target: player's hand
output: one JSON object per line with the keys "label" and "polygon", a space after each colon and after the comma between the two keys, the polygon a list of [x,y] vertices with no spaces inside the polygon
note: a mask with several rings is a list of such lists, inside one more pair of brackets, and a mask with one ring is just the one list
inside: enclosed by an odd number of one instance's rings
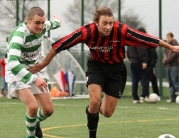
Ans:
{"label": "player's hand", "polygon": [[34,83],[41,91],[41,92],[45,92],[47,88],[47,83],[41,78],[37,77]]}
{"label": "player's hand", "polygon": [[147,68],[147,64],[146,63],[142,63],[142,69],[146,69]]}
{"label": "player's hand", "polygon": [[29,70],[32,74],[33,72],[33,74],[38,72],[43,69],[46,65],[45,61],[43,61],[35,65],[30,67]]}
{"label": "player's hand", "polygon": [[171,46],[170,48],[173,52],[178,53],[179,53],[179,46]]}
{"label": "player's hand", "polygon": [[60,20],[59,21],[61,25],[61,19],[56,15],[54,15],[54,19]]}

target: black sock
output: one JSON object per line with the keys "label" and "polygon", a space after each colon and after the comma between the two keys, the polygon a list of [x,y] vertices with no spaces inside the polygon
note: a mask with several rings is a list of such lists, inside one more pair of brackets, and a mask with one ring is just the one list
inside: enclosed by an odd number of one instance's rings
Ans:
{"label": "black sock", "polygon": [[86,109],[87,119],[88,123],[87,124],[89,132],[89,138],[96,138],[97,127],[98,125],[99,117],[99,113],[93,114],[89,113],[88,108],[90,106],[87,106]]}

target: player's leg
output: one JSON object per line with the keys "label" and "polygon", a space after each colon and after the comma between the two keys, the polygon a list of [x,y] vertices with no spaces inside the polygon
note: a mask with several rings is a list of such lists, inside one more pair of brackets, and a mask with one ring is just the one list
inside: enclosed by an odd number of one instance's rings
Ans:
{"label": "player's leg", "polygon": [[40,108],[38,108],[38,110],[36,114],[37,118],[36,129],[35,135],[39,138],[42,138],[43,136],[42,130],[41,130],[40,126],[40,122],[44,120],[48,117],[53,113],[53,107],[49,92],[48,92],[47,88],[43,93],[37,86],[36,88],[35,84],[31,84],[31,86],[32,92],[36,99]]}
{"label": "player's leg", "polygon": [[42,93],[40,94],[36,94],[34,95],[36,98],[39,104],[40,108],[39,107],[37,115],[38,121],[39,122],[40,122],[44,120],[48,117],[51,116],[54,111],[52,101],[49,93]]}
{"label": "player's leg", "polygon": [[105,80],[106,82],[106,77],[101,68],[103,68],[101,64],[102,63],[95,62],[91,60],[89,60],[88,63],[88,71],[86,73],[87,84],[89,96],[90,96],[90,101],[89,106],[86,107],[87,120],[87,124],[89,132],[89,138],[96,138],[96,134],[98,125],[99,117],[99,111],[101,95],[104,85]]}
{"label": "player's leg", "polygon": [[37,115],[37,122],[36,133],[35,133],[38,138],[42,138],[43,136],[42,130],[41,130],[40,126],[40,122],[45,120],[46,119],[50,116],[51,116],[54,110],[53,107],[52,102],[50,96],[50,94],[48,93],[42,93],[40,94],[36,94],[34,95],[36,98],[40,107],[38,110]]}
{"label": "player's leg", "polygon": [[[122,96],[124,89],[126,81],[125,79],[121,79],[121,80],[121,82],[119,81],[117,81],[111,78],[109,78],[107,82],[105,83],[104,90],[104,94],[105,92],[103,99],[101,103],[100,110],[100,112],[103,116],[108,117],[112,116],[113,113],[115,109],[119,98]],[[120,79],[120,76],[118,76],[119,77]],[[124,76],[121,77],[122,78]]]}
{"label": "player's leg", "polygon": [[37,115],[38,106],[35,98],[31,92],[29,88],[24,88],[26,89],[21,89],[16,91],[16,92],[18,96],[25,105],[27,110],[26,117],[26,122],[27,134],[27,138],[35,138],[35,133],[37,120],[36,113]]}
{"label": "player's leg", "polygon": [[105,94],[104,95],[100,109],[101,114],[106,117],[110,117],[113,113],[116,107],[118,100],[118,98]]}
{"label": "player's leg", "polygon": [[100,105],[101,93],[102,89],[101,86],[100,86],[96,84],[91,84],[89,85],[88,86],[88,90],[90,98],[90,102],[88,107],[87,105],[86,111],[87,117],[87,121],[88,123],[87,124],[89,132],[89,138],[96,138],[97,126],[98,126],[99,116],[99,109]]}
{"label": "player's leg", "polygon": [[106,82],[105,81],[104,90],[105,93],[101,104],[100,111],[100,113],[106,117],[110,117],[113,113],[116,107],[118,100],[122,95],[126,84],[126,79],[127,75],[126,73],[126,69],[125,65],[121,63],[122,64],[118,64],[120,65],[115,66],[109,70],[108,74],[108,78]]}

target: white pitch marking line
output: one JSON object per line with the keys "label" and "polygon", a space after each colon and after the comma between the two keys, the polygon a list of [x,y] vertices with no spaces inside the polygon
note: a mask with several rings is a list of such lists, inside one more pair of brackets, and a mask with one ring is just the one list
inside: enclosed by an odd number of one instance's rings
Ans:
{"label": "white pitch marking line", "polygon": [[[116,108],[128,109],[137,108],[141,108],[142,110],[143,107],[134,107],[130,106],[132,107],[128,106],[116,106]],[[23,105],[23,103],[13,102],[8,103],[10,102],[0,102],[0,104],[10,105],[21,104]],[[84,107],[84,105],[77,105],[63,104],[55,104],[55,103],[52,105],[59,106],[79,106]],[[158,107],[155,109],[164,110],[179,110],[179,109],[171,108],[162,107]],[[154,107],[144,107],[150,109],[151,108],[153,109]]]}

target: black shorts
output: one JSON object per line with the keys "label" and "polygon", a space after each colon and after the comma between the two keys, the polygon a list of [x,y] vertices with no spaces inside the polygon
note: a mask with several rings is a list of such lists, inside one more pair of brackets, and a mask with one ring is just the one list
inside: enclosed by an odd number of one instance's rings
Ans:
{"label": "black shorts", "polygon": [[97,84],[101,86],[103,92],[107,94],[108,95],[112,96],[116,98],[120,98],[122,95],[125,87],[127,74],[126,73],[126,68],[123,62],[118,63],[114,64],[106,64],[96,61],[89,59],[87,64],[88,68],[88,70],[86,73],[87,88],[89,84]]}

